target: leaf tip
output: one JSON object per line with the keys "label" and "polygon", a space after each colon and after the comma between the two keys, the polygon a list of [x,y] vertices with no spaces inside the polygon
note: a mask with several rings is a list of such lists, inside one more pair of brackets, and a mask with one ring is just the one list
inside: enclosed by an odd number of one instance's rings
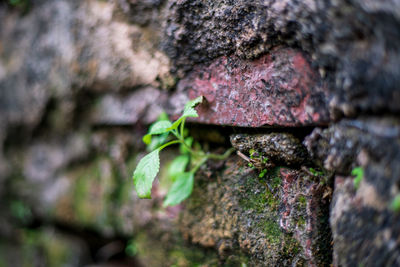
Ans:
{"label": "leaf tip", "polygon": [[151,134],[147,134],[143,136],[142,141],[147,145],[149,145],[151,142],[151,137],[152,139]]}

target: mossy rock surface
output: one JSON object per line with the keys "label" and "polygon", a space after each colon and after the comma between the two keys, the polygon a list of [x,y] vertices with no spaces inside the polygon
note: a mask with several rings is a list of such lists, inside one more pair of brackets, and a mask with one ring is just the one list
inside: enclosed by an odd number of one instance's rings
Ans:
{"label": "mossy rock surface", "polygon": [[227,163],[224,170],[214,170],[208,169],[206,173],[212,172],[212,176],[199,173],[196,178],[197,183],[192,196],[186,203],[186,207],[181,218],[182,232],[187,239],[202,246],[216,249],[222,262],[228,261],[234,255],[244,255],[245,261],[248,266],[299,266],[315,264],[319,266],[331,263],[331,247],[325,245],[330,242],[330,232],[328,222],[329,198],[322,197],[327,187],[319,183],[319,178],[311,176],[305,172],[284,167],[277,167],[268,171],[266,177],[258,178],[258,172],[250,168],[243,162],[232,157]]}

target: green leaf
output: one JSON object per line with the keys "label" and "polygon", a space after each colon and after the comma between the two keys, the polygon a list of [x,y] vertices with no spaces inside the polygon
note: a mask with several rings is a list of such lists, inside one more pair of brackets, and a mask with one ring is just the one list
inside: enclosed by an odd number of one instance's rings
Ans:
{"label": "green leaf", "polygon": [[151,126],[149,130],[148,134],[145,135],[142,140],[143,140],[144,143],[148,145],[151,143],[151,135],[154,135],[161,134],[169,132],[168,128],[170,128],[172,124],[171,123],[170,121],[166,120],[161,120],[163,121],[158,121]]}
{"label": "green leaf", "polygon": [[193,108],[197,105],[203,101],[203,96],[201,96],[189,101],[185,106],[183,113],[179,119],[175,121],[172,125],[168,130],[173,130],[178,128],[183,119],[187,118],[188,117],[198,117],[197,111]]}
{"label": "green leaf", "polygon": [[177,178],[170,189],[163,204],[164,207],[169,206],[177,205],[190,196],[191,192],[192,193],[194,181],[194,174],[191,172],[185,172],[178,175]]}
{"label": "green leaf", "polygon": [[400,194],[397,194],[393,200],[392,201],[390,205],[390,209],[395,212],[399,212],[400,210]]}
{"label": "green leaf", "polygon": [[151,192],[152,184],[159,170],[159,151],[158,149],[144,156],[138,164],[133,174],[133,178],[137,193],[140,198],[151,198]]}
{"label": "green leaf", "polygon": [[166,112],[162,112],[157,119],[157,121],[169,120],[168,116]]}
{"label": "green leaf", "polygon": [[267,169],[264,169],[260,172],[259,177],[259,178],[263,178],[267,172]]}
{"label": "green leaf", "polygon": [[189,161],[189,156],[187,155],[181,155],[177,157],[176,157],[171,163],[168,169],[168,176],[172,179],[170,180],[175,181],[178,174],[180,174],[184,172],[187,165],[188,165]]}
{"label": "green leaf", "polygon": [[152,141],[152,137],[151,134],[145,134],[147,135],[143,136],[142,140],[146,145],[150,145],[151,141]]}
{"label": "green leaf", "polygon": [[127,242],[127,245],[125,249],[125,253],[132,257],[133,257],[137,254],[138,250],[137,244],[136,243],[134,239],[132,239]]}
{"label": "green leaf", "polygon": [[354,186],[356,190],[358,189],[362,180],[364,176],[364,171],[362,167],[357,167],[352,170],[351,175],[355,176],[355,179],[353,181]]}
{"label": "green leaf", "polygon": [[158,148],[166,142],[168,138],[169,134],[170,133],[164,133],[164,134],[152,136],[150,144],[147,145],[146,149],[149,153],[150,152]]}
{"label": "green leaf", "polygon": [[149,131],[148,134],[152,134],[152,135],[165,133],[169,131],[170,130],[166,130],[172,125],[171,122],[168,120],[160,120],[162,121],[158,121],[151,126]]}
{"label": "green leaf", "polygon": [[185,108],[192,107],[194,107],[199,104],[202,103],[204,97],[202,96],[200,96],[196,98],[189,101],[185,104]]}

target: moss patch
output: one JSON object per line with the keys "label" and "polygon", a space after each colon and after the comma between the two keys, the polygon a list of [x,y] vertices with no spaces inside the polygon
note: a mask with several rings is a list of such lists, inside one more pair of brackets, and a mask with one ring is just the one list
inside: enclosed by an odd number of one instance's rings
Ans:
{"label": "moss patch", "polygon": [[261,193],[253,194],[254,195],[249,195],[249,197],[244,199],[240,199],[239,203],[243,209],[244,208],[245,210],[249,210],[251,209],[258,213],[262,213],[266,210],[265,209],[267,203],[267,199],[265,191]]}
{"label": "moss patch", "polygon": [[39,228],[34,230],[21,228],[18,232],[12,242],[0,240],[0,267],[11,266],[36,266],[39,262],[41,266],[80,266],[84,265],[83,258],[83,248],[79,242],[69,237],[58,232],[52,228]]}
{"label": "moss patch", "polygon": [[283,237],[283,234],[279,226],[279,225],[275,220],[271,219],[267,219],[267,220],[259,224],[259,225],[263,230],[263,231],[266,235],[266,237],[271,244],[278,244],[282,241]]}
{"label": "moss patch", "polygon": [[[146,233],[142,232],[135,237],[134,242],[136,249],[136,258],[146,266],[172,266],[181,267],[204,266],[219,266],[219,264],[217,256],[213,250],[206,250],[186,243],[176,235],[172,235],[160,237],[148,236]],[[161,238],[165,239],[171,238],[170,242],[157,242]]]}
{"label": "moss patch", "polygon": [[[294,238],[290,235],[288,233],[283,239],[283,244],[284,244],[280,253],[282,260],[284,260],[286,259],[291,261],[297,257],[298,257],[299,253],[301,252],[302,248],[299,242]],[[304,266],[299,264],[295,266]]]}

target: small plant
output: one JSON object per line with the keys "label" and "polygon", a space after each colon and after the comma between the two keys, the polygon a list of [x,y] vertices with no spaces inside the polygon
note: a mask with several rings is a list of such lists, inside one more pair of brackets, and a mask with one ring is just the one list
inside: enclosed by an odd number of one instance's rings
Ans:
{"label": "small plant", "polygon": [[268,168],[270,168],[274,166],[274,164],[269,162],[269,159],[253,149],[249,149],[250,158],[245,155],[239,151],[237,151],[238,156],[239,156],[248,162],[248,167],[258,169],[259,171],[259,178],[263,178],[266,174],[268,172]]}
{"label": "small plant", "polygon": [[138,249],[137,245],[134,239],[132,239],[128,241],[126,246],[125,248],[125,252],[128,256],[133,257],[137,255]]}
{"label": "small plant", "polygon": [[397,194],[392,201],[390,205],[390,209],[395,212],[400,212],[400,194]]}
{"label": "small plant", "polygon": [[319,171],[311,167],[310,166],[309,171],[313,176],[322,176],[325,174],[321,171]]}
{"label": "small plant", "polygon": [[[136,190],[140,198],[151,198],[151,194],[152,184],[159,170],[160,161],[159,160],[159,152],[163,149],[171,145],[180,144],[180,149],[181,155],[173,160],[168,170],[168,175],[173,183],[163,203],[163,207],[176,205],[189,197],[192,192],[194,181],[194,176],[196,172],[208,159],[223,160],[227,158],[232,152],[233,148],[228,150],[222,155],[204,152],[198,144],[193,145],[193,138],[187,135],[187,130],[185,130],[185,122],[187,117],[199,117],[194,107],[202,102],[203,96],[198,97],[198,98],[191,100],[186,104],[182,115],[176,121],[171,122],[166,115],[162,115],[158,121],[151,125],[148,132],[143,138],[143,142],[148,145],[148,148],[151,152],[142,158],[134,171],[133,178]],[[190,161],[192,167],[188,172],[186,170]]]}
{"label": "small plant", "polygon": [[357,167],[353,169],[351,173],[352,176],[356,176],[355,177],[353,181],[354,186],[356,190],[358,189],[362,180],[364,176],[364,169],[361,167]]}

